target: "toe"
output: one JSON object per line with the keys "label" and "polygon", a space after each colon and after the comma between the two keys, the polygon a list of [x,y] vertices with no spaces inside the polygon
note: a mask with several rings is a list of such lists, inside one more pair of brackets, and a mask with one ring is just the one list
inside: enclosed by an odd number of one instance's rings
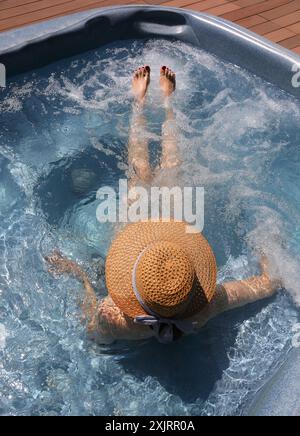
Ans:
{"label": "toe", "polygon": [[166,66],[162,66],[161,69],[161,75],[164,75],[162,76],[166,75],[167,66],[166,68]]}
{"label": "toe", "polygon": [[144,77],[144,67],[141,67],[140,70],[140,76],[141,78]]}

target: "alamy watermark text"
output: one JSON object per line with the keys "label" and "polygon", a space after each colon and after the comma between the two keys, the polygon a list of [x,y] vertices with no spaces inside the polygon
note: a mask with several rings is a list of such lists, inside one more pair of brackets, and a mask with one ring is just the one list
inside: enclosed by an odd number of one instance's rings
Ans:
{"label": "alamy watermark text", "polygon": [[0,87],[6,87],[6,69],[5,65],[0,63]]}
{"label": "alamy watermark text", "polygon": [[100,203],[97,209],[97,218],[99,222],[104,223],[108,222],[113,223],[133,223],[143,221],[153,221],[157,220],[170,221],[185,221],[188,225],[187,232],[191,233],[202,232],[204,227],[204,188],[194,187],[175,187],[171,188],[165,187],[152,187],[148,189],[140,186],[135,186],[129,190],[127,179],[121,179],[119,182],[119,190],[117,193],[112,187],[106,186],[98,190],[97,197]]}
{"label": "alamy watermark text", "polygon": [[299,88],[300,86],[300,64],[294,64],[292,67],[292,72],[295,74],[292,77],[292,86],[295,88]]}

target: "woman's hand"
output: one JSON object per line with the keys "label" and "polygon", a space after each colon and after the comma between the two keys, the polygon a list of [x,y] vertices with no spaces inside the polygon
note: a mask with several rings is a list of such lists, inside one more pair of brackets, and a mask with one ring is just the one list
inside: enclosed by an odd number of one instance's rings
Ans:
{"label": "woman's hand", "polygon": [[267,290],[268,288],[271,296],[275,294],[279,289],[283,287],[283,285],[282,280],[278,277],[272,277],[270,273],[270,263],[269,259],[266,254],[262,253],[260,264],[262,273],[261,278],[263,283]]}
{"label": "woman's hand", "polygon": [[49,269],[48,267],[49,272],[55,276],[58,275],[71,274],[83,282],[87,275],[81,269],[77,263],[63,256],[61,252],[55,251],[50,255],[45,257],[46,262],[49,264]]}

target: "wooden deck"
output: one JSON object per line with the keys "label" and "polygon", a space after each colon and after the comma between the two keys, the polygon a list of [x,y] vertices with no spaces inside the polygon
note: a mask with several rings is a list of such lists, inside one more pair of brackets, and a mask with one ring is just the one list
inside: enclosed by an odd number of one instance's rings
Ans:
{"label": "wooden deck", "polygon": [[161,5],[187,8],[219,16],[237,23],[279,44],[300,54],[300,0],[182,0],[78,0],[0,0],[0,32],[67,14],[110,5],[141,4]]}

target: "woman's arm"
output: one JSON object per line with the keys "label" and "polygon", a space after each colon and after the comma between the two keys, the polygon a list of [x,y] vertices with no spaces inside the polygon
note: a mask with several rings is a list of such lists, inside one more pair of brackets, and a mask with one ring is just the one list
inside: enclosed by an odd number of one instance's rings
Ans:
{"label": "woman's arm", "polygon": [[82,307],[85,322],[87,323],[87,330],[90,338],[101,344],[109,344],[117,340],[136,340],[145,339],[154,335],[150,328],[136,325],[133,320],[122,313],[119,308],[115,305],[110,297],[107,297],[99,303],[94,289],[89,280],[87,275],[79,266],[76,262],[68,259],[58,252],[55,252],[51,255],[44,258],[51,266],[48,270],[55,275],[68,274],[72,275],[83,283],[86,292]]}
{"label": "woman's arm", "polygon": [[281,280],[271,278],[268,271],[269,269],[269,265],[267,257],[263,255],[261,262],[261,266],[262,274],[259,276],[249,278],[245,280],[225,283],[223,286],[226,292],[228,300],[229,309],[237,308],[261,300],[272,297],[282,285]]}
{"label": "woman's arm", "polygon": [[55,275],[69,274],[72,275],[80,281],[81,281],[84,286],[86,293],[82,305],[83,315],[84,313],[84,319],[87,323],[88,332],[89,331],[93,330],[96,319],[98,306],[98,300],[95,292],[93,287],[90,282],[86,272],[81,269],[77,263],[65,257],[59,252],[55,251],[52,255],[45,257],[45,260],[51,265],[49,269],[50,272]]}
{"label": "woman's arm", "polygon": [[218,286],[214,298],[210,304],[199,313],[193,320],[194,321],[198,322],[198,328],[203,327],[209,320],[222,313],[233,309],[238,308],[263,299],[269,298],[275,294],[282,284],[279,280],[271,278],[268,272],[268,259],[263,255],[261,263],[262,272],[261,276],[257,276],[244,280],[225,283]]}

